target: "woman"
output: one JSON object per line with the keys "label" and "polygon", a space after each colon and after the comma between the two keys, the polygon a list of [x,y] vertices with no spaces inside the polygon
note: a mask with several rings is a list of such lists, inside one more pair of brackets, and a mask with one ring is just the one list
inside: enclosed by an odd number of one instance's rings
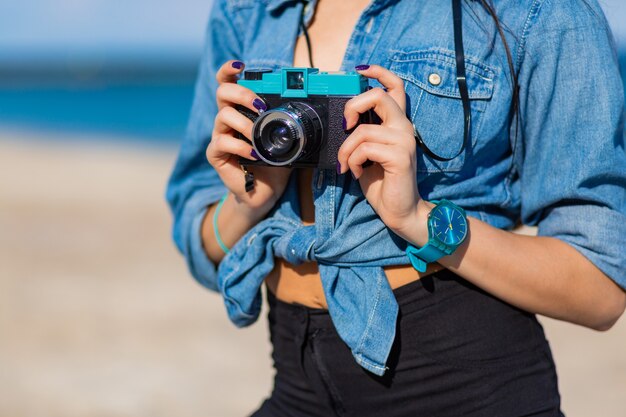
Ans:
{"label": "woman", "polygon": [[[462,34],[471,126],[467,134],[458,72],[452,9],[447,2],[368,0],[300,2],[285,0],[215,0],[188,132],[167,192],[175,216],[174,237],[196,280],[223,294],[230,319],[241,326],[254,322],[260,309],[260,284],[267,283],[276,374],[274,392],[254,416],[424,416],[561,416],[556,376],[549,347],[534,314],[541,314],[600,330],[610,329],[625,309],[626,159],[623,150],[623,93],[609,31],[596,1],[498,1],[495,12],[488,2],[463,3]],[[253,123],[234,109],[237,104],[261,114],[268,106],[253,92],[235,83],[246,67],[305,67],[312,62],[322,70],[356,70],[376,87],[351,99],[345,106],[343,128],[351,133],[339,149],[337,171],[252,166],[254,190],[247,192],[239,158],[258,159],[250,143]],[[466,210],[469,233],[434,259],[418,251],[431,244],[429,213],[445,199]],[[539,236],[523,236],[509,231],[519,222],[539,225]],[[382,124],[357,126],[358,115],[373,108]],[[299,29],[302,17],[310,35],[311,50]],[[235,138],[240,132],[248,141]]]}

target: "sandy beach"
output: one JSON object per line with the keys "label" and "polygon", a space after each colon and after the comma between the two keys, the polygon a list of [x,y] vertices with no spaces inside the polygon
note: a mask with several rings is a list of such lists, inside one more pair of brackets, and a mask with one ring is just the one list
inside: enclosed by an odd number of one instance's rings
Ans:
{"label": "sandy beach", "polygon": [[[0,129],[0,417],[199,417],[238,417],[250,414],[270,392],[272,373],[265,318],[250,328],[238,331],[227,319],[221,299],[194,282],[170,239],[170,216],[163,196],[166,181],[177,151],[171,147],[150,147],[137,144],[111,143],[104,137],[81,141],[79,136],[21,131]],[[626,417],[626,317],[606,334],[568,324],[542,318],[557,361],[564,412],[569,417]]]}

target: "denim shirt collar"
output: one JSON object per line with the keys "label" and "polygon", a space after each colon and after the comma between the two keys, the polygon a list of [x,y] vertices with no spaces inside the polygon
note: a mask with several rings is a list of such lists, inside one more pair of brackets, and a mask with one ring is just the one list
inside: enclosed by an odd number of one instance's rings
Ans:
{"label": "denim shirt collar", "polygon": [[[373,0],[364,11],[364,14],[374,13],[390,5],[399,1],[400,0]],[[279,9],[285,5],[289,3],[294,3],[300,1],[288,0],[269,0],[267,3],[267,9],[269,12],[273,12]],[[318,0],[301,0],[307,3],[307,7],[310,7],[311,12],[313,10]]]}
{"label": "denim shirt collar", "polygon": [[[267,3],[267,9],[269,12],[273,12],[277,10],[287,3],[295,3],[299,1],[289,0],[269,0]],[[308,3],[310,1],[308,0],[302,0]],[[316,2],[316,0],[312,0],[312,2]]]}

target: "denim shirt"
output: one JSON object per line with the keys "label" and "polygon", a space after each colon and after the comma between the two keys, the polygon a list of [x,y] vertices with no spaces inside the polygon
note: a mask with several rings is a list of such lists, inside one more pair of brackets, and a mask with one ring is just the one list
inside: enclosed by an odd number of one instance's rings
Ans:
{"label": "denim shirt", "polygon": [[[478,2],[465,2],[463,23],[467,78],[473,123],[470,142],[462,154],[447,163],[434,160],[418,150],[417,177],[420,195],[427,200],[449,199],[465,209],[468,214],[501,229],[510,229],[520,223],[538,226],[538,235],[555,237],[573,246],[619,285],[626,289],[626,155],[624,151],[624,95],[612,38],[602,12],[595,0],[497,0],[496,9],[505,29],[519,84],[519,123],[510,123],[512,84],[506,54],[495,24]],[[312,182],[316,224],[307,227],[301,223],[297,183],[293,174],[282,197],[267,217],[241,238],[216,269],[203,250],[200,227],[208,206],[220,199],[227,190],[204,156],[216,114],[216,71],[229,58],[244,61],[248,68],[292,66],[302,3],[286,0],[216,0],[212,11],[188,129],[166,192],[174,217],[173,238],[186,259],[192,275],[203,285],[222,294],[230,320],[240,327],[256,321],[261,305],[260,287],[278,256],[293,264],[316,260],[333,323],[361,366],[381,376],[394,338],[398,308],[382,266],[410,264],[404,252],[407,244],[386,227],[363,196],[358,181],[330,170],[315,170]],[[405,0],[373,0],[362,14],[353,30],[340,70],[352,70],[357,64],[374,63],[389,68],[404,80],[408,101],[407,114],[431,149],[442,156],[453,156],[463,138],[463,112],[456,77],[451,6],[449,1]],[[313,1],[305,9],[305,21],[312,19]]]}

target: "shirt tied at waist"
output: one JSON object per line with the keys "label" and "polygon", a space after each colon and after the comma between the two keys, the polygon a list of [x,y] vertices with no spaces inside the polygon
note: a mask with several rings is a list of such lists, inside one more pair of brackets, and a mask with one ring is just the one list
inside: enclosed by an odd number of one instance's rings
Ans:
{"label": "shirt tied at waist", "polygon": [[265,278],[275,267],[275,257],[280,257],[292,264],[314,261],[318,263],[323,288],[328,306],[329,313],[340,337],[350,348],[357,363],[374,374],[383,375],[386,369],[385,364],[395,337],[398,306],[382,266],[408,264],[401,239],[390,232],[363,197],[355,194],[342,204],[351,204],[351,209],[334,230],[324,234],[324,239],[316,239],[321,235],[318,224],[304,226],[296,212],[300,211],[296,187],[289,186],[271,216],[259,223],[244,235],[220,263],[218,270],[218,286],[223,296],[229,317],[239,328],[249,325],[257,320],[261,309],[262,299],[260,288]]}

